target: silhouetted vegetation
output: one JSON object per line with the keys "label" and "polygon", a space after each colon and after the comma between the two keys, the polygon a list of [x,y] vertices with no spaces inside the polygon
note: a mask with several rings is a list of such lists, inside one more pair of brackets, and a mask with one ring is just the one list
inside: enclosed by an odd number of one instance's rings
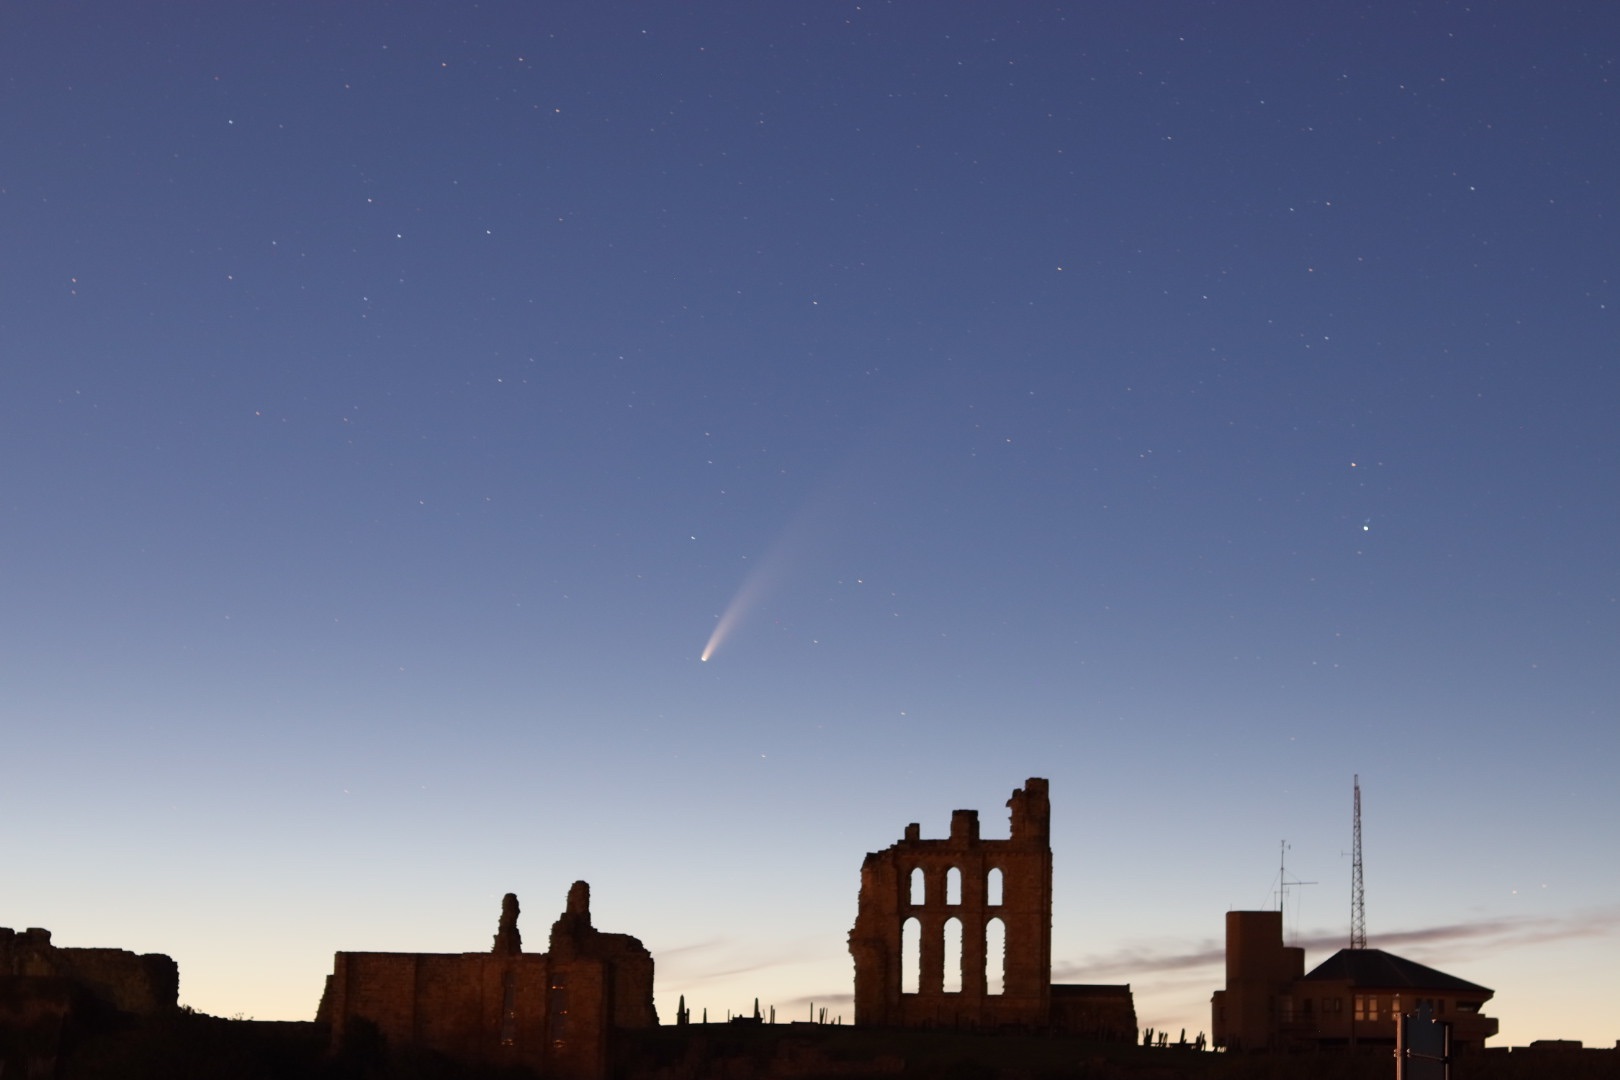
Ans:
{"label": "silhouetted vegetation", "polygon": [[[1389,1052],[1234,1055],[1088,1041],[1064,1036],[872,1029],[823,1025],[713,1025],[668,1026],[621,1035],[615,1080],[1036,1080],[1390,1080],[1395,1070]],[[57,1080],[536,1080],[527,1069],[474,1069],[419,1049],[392,1047],[375,1031],[353,1030],[343,1052],[331,1054],[324,1025],[225,1019],[181,1010],[144,1021],[107,1013],[78,1016],[63,1032],[54,1074]],[[1620,1052],[1591,1050],[1476,1054],[1457,1061],[1453,1080],[1615,1080],[1620,1077]],[[0,1028],[0,1050],[11,1034]]]}

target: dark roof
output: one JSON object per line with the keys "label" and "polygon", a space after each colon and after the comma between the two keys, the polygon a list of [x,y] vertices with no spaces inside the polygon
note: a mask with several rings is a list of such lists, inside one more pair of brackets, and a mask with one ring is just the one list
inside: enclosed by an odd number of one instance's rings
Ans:
{"label": "dark roof", "polygon": [[1348,980],[1352,986],[1383,989],[1404,989],[1492,994],[1490,989],[1377,949],[1350,949],[1346,948],[1330,957],[1304,976],[1304,980]]}

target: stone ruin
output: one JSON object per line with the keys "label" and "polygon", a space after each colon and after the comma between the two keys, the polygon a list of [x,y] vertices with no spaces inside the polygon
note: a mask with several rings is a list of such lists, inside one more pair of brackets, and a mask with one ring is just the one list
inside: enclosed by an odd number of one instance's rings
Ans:
{"label": "stone ruin", "polygon": [[[1052,862],[1048,781],[1032,777],[1009,798],[1010,834],[1007,840],[983,840],[976,810],[954,810],[947,839],[922,839],[918,824],[907,825],[902,841],[864,858],[856,922],[848,940],[855,967],[854,1022],[862,1027],[996,1029],[1070,1033],[1101,1039],[1135,1040],[1136,1024],[1130,986],[1051,984]],[[575,881],[542,953],[524,952],[517,896],[506,894],[490,950],[470,953],[338,952],[316,1018],[329,1027],[332,1050],[381,1045],[427,1052],[472,1068],[526,1068],[556,1080],[603,1080],[625,1066],[622,1032],[656,1027],[653,957],[636,937],[599,931],[592,922],[589,885]],[[170,957],[111,949],[57,949],[48,931],[0,929],[0,1027],[19,1036],[0,1046],[0,1073],[53,1067],[63,1025],[80,1014],[152,1016],[177,1007],[178,969]]]}
{"label": "stone ruin", "polygon": [[53,1076],[57,1073],[59,1056],[70,1031],[95,1026],[127,1016],[152,1017],[176,1009],[178,989],[178,967],[170,957],[160,954],[141,955],[115,948],[61,948],[52,944],[50,930],[32,927],[20,932],[0,926],[0,1076]]}
{"label": "stone ruin", "polygon": [[41,987],[52,981],[120,1012],[148,1017],[177,1007],[179,970],[174,960],[163,954],[139,954],[116,948],[61,948],[52,944],[50,930],[31,927],[21,932],[0,926],[0,978],[10,988],[26,987],[31,980]]}
{"label": "stone ruin", "polygon": [[654,959],[636,937],[597,931],[591,922],[589,886],[581,880],[570,888],[566,909],[552,926],[548,953],[523,953],[517,896],[506,894],[492,950],[486,953],[447,954],[338,952],[316,1018],[330,1025],[333,1049],[342,1049],[351,1039],[378,1036],[392,1044],[424,1048],[469,1066],[521,1066],[567,1080],[598,1080],[611,1070],[614,1030],[654,1027],[659,1023],[653,1001]]}
{"label": "stone ruin", "polygon": [[502,912],[494,942],[492,952],[498,955],[516,955],[521,953],[521,934],[516,925],[520,911],[518,900],[515,894],[509,893],[503,897]]}
{"label": "stone ruin", "polygon": [[[1134,1042],[1136,1021],[1130,986],[1051,984],[1052,861],[1048,780],[1032,777],[1009,798],[1011,826],[1007,840],[982,840],[976,810],[954,810],[948,839],[922,840],[918,823],[909,824],[900,843],[866,856],[862,866],[857,918],[848,940],[855,967],[855,1024],[864,1026],[1042,1030]],[[960,945],[947,983],[947,940]]]}

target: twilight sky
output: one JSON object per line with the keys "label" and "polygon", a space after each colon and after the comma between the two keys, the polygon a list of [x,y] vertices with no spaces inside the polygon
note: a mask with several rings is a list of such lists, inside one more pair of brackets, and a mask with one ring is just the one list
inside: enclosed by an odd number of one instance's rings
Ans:
{"label": "twilight sky", "polygon": [[1052,779],[1057,978],[1133,984],[1142,1025],[1207,1031],[1226,909],[1275,906],[1280,844],[1289,843],[1288,925],[1316,964],[1348,939],[1351,777],[1363,782],[1369,942],[1494,988],[1504,1046],[1554,1036],[1612,1046],[1620,929],[1620,482],[1620,10],[1611,4],[971,3],[22,3],[0,6],[0,810],[9,824],[0,925],[51,927],[58,944],[169,952],[181,965],[181,1001],[216,1014],[310,1018],[335,950],[487,950],[506,890],[521,895],[529,947],[539,949],[573,879],[592,882],[597,925],[641,936],[658,960],[658,1007],[850,1011],[849,931],[863,854],[976,806],[988,837],[1005,836],[1007,794],[1032,774]]}

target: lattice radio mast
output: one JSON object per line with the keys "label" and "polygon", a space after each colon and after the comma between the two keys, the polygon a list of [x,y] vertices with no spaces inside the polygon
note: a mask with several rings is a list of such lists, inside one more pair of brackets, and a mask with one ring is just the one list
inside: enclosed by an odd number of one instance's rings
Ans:
{"label": "lattice radio mast", "polygon": [[1366,949],[1365,905],[1362,848],[1361,794],[1358,773],[1354,779],[1353,850],[1350,949]]}

